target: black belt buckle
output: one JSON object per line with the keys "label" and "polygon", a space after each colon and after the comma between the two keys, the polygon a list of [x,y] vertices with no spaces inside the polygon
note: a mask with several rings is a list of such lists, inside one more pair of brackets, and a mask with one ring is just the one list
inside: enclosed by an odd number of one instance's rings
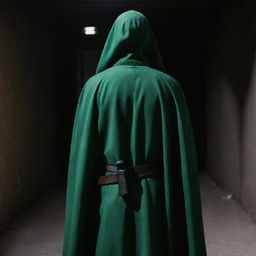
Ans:
{"label": "black belt buckle", "polygon": [[122,160],[118,160],[116,163],[117,169],[117,173],[116,171],[119,187],[119,195],[123,197],[124,196],[128,194],[127,180],[126,173],[127,175],[127,171],[124,167],[124,161]]}

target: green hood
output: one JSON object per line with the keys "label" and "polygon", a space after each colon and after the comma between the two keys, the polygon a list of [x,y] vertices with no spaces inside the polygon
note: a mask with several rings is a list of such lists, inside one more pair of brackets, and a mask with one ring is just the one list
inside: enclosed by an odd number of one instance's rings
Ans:
{"label": "green hood", "polygon": [[160,55],[156,40],[154,34],[146,17],[142,14],[136,11],[127,11],[122,14],[117,18],[112,27],[109,34],[107,39],[97,67],[96,73],[100,72],[115,65],[130,64],[128,63],[134,64],[134,60],[139,61],[140,65],[145,65],[159,70],[164,71],[164,67],[162,59]]}

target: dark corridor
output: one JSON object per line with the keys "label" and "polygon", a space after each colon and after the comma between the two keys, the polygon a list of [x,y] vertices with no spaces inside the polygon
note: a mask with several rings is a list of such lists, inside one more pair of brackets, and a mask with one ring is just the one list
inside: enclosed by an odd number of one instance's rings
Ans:
{"label": "dark corridor", "polygon": [[[252,248],[256,249],[256,241],[239,239],[245,234],[249,237],[254,237],[255,231],[256,197],[255,159],[256,133],[256,100],[255,58],[256,42],[256,4],[251,0],[240,1],[198,0],[166,0],[156,1],[114,0],[110,1],[98,0],[44,0],[31,1],[3,0],[0,4],[0,154],[0,229],[12,235],[13,222],[35,206],[35,222],[47,232],[40,217],[41,206],[37,208],[37,202],[42,202],[43,215],[50,220],[49,225],[53,227],[52,240],[58,237],[58,247],[61,242],[65,186],[69,156],[70,142],[75,110],[80,91],[87,79],[95,73],[96,66],[110,28],[117,16],[124,11],[132,9],[142,12],[148,19],[155,33],[167,72],[178,80],[184,89],[190,111],[195,137],[202,183],[201,189],[206,225],[209,256],[223,255],[252,256]],[[84,35],[85,26],[96,26],[97,35]],[[37,231],[29,229],[30,224],[24,222],[28,238]],[[234,240],[239,246],[227,240],[229,234],[234,234]],[[245,251],[246,243],[250,244],[251,251]],[[16,244],[13,236],[9,242]],[[56,248],[52,255],[59,255]],[[4,256],[15,255],[7,252]],[[18,243],[24,239],[17,238]],[[42,244],[45,238],[40,237]],[[232,247],[237,249],[235,253]],[[49,214],[53,210],[53,215]]]}

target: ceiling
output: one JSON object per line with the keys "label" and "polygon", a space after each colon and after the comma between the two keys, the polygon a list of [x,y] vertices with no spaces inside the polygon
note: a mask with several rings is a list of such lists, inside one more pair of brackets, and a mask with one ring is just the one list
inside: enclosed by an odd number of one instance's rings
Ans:
{"label": "ceiling", "polygon": [[100,9],[105,10],[111,8],[139,8],[137,7],[146,8],[165,8],[169,9],[178,8],[215,8],[220,1],[218,0],[159,0],[155,1],[151,0],[139,0],[141,1],[135,0],[27,0],[30,4],[44,6],[53,8],[64,9],[74,9],[78,11],[86,11],[94,9]]}

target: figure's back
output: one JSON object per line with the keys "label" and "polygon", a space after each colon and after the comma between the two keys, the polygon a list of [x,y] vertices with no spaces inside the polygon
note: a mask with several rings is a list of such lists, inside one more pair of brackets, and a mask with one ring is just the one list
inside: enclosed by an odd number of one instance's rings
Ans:
{"label": "figure's back", "polygon": [[[99,140],[104,150],[103,154],[104,158],[104,162],[113,163],[118,159],[126,159],[128,166],[142,164],[146,162],[162,162],[162,115],[168,115],[166,120],[171,120],[172,127],[176,127],[176,114],[174,104],[169,87],[171,77],[157,70],[144,66],[119,65],[106,70],[102,76],[101,84],[98,90],[97,101],[99,112],[99,120],[98,125],[100,139]],[[175,149],[178,135],[176,134],[172,138],[176,138],[172,144]],[[163,113],[163,105],[169,109],[169,113]],[[170,127],[170,131],[174,135],[175,129]]]}
{"label": "figure's back", "polygon": [[[119,16],[112,27],[102,53],[95,76],[88,80],[81,93],[77,107],[73,130],[68,176],[66,208],[65,237],[63,251],[63,256],[155,256],[162,255],[206,256],[201,211],[199,187],[197,177],[197,159],[189,115],[183,91],[175,79],[164,73],[164,68],[154,35],[145,16],[135,11],[128,11]],[[119,160],[124,160],[126,167],[112,164]],[[148,167],[158,166],[157,170]],[[125,175],[127,171],[127,185]],[[134,174],[129,176],[129,171]]]}
{"label": "figure's back", "polygon": [[[176,222],[174,230],[180,229],[175,235],[175,245],[173,251],[186,252],[188,248],[181,243],[187,240],[184,221],[184,205],[181,201],[182,199],[178,137],[176,114],[174,101],[171,95],[170,86],[175,87],[175,80],[167,74],[146,66],[138,65],[116,65],[95,76],[98,83],[97,97],[98,119],[98,158],[97,163],[101,166],[114,163],[120,159],[125,161],[126,166],[136,166],[146,164],[163,164],[163,131],[169,130],[168,135],[172,139],[168,158],[172,165],[172,178],[176,183],[174,190],[177,198],[172,201],[175,208],[173,212],[173,221]],[[124,200],[118,196],[118,185],[101,186],[101,212],[98,237],[97,236],[96,256],[111,255],[122,256],[139,255],[143,256],[154,255],[164,255],[168,250],[167,228],[164,209],[163,172],[138,180],[129,187],[128,201]],[[115,233],[115,236],[107,236],[108,232]],[[89,86],[94,86],[93,77]],[[127,237],[124,241],[121,237]]]}

